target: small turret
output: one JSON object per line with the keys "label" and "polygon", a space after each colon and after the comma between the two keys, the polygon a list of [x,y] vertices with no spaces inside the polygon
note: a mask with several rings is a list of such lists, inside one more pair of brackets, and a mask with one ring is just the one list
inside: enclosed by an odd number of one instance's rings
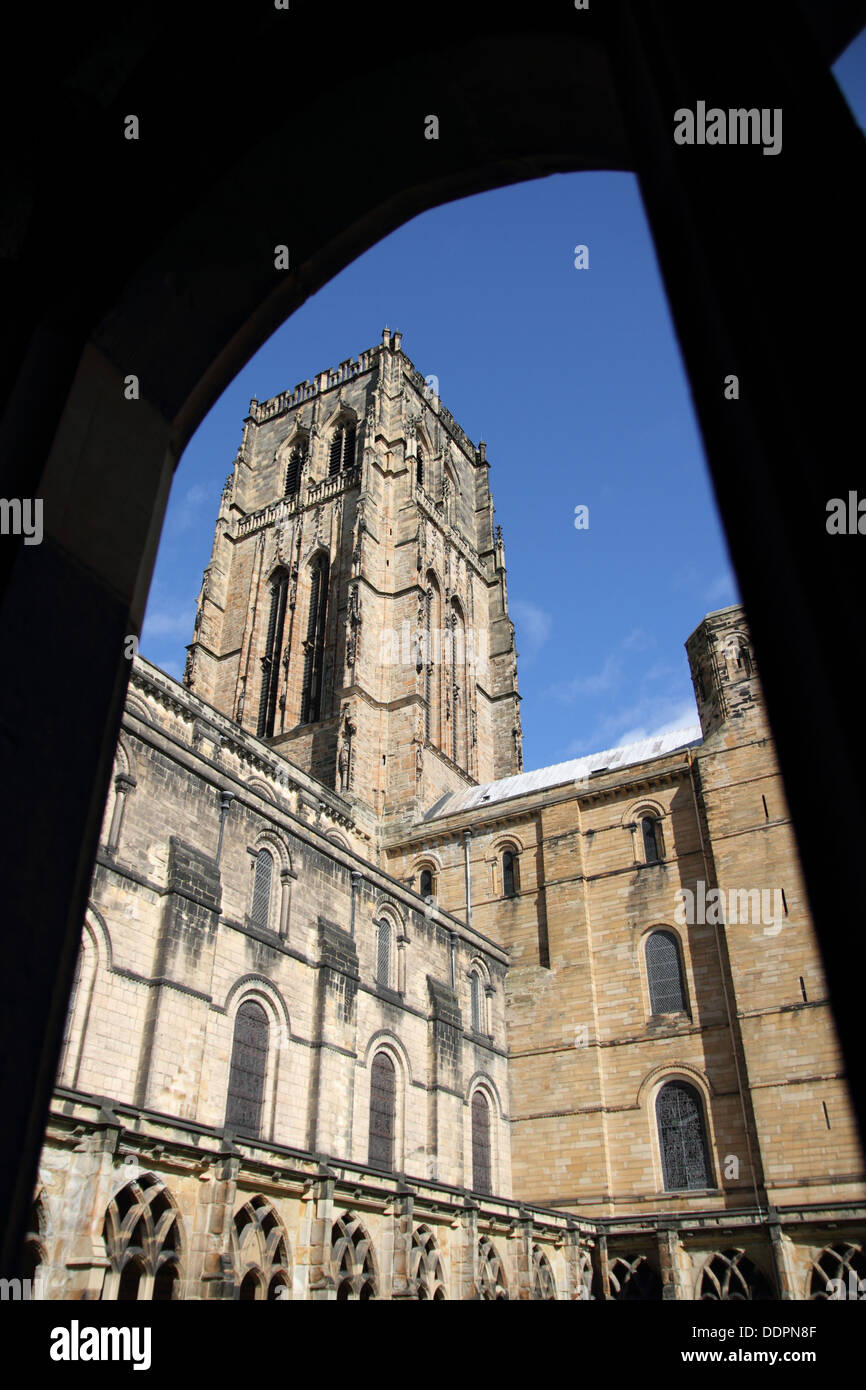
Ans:
{"label": "small turret", "polygon": [[742,605],[734,605],[708,615],[695,630],[685,643],[704,739],[730,720],[743,720],[755,713],[760,692],[751,637]]}

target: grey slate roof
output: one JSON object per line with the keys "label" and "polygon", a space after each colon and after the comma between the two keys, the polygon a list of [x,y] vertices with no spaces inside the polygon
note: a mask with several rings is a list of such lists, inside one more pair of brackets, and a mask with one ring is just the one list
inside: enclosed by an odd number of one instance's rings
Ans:
{"label": "grey slate roof", "polygon": [[447,794],[438,800],[425,814],[426,821],[515,798],[529,793],[563,786],[571,782],[584,781],[594,772],[624,768],[679,750],[699,745],[703,739],[700,725],[696,724],[688,727],[533,771],[522,773],[490,783]]}

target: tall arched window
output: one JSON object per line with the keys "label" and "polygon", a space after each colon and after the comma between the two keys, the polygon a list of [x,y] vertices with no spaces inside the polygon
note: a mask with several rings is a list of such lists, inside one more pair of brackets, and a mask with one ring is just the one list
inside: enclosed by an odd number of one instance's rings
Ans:
{"label": "tall arched window", "polygon": [[268,1020],[264,1008],[253,1000],[246,1000],[236,1014],[225,1126],[254,1137],[259,1137],[260,1132],[268,1049]]}
{"label": "tall arched window", "polygon": [[641,822],[645,862],[652,863],[660,860],[660,839],[658,831],[658,820],[651,816],[644,816]]}
{"label": "tall arched window", "polygon": [[659,1092],[656,1102],[656,1111],[665,1190],[671,1191],[708,1188],[711,1184],[710,1170],[701,1099],[696,1089],[687,1083],[679,1080],[666,1083]]}
{"label": "tall arched window", "polygon": [[250,916],[253,924],[266,928],[269,924],[270,897],[274,862],[273,857],[267,849],[260,849],[257,855],[255,867],[252,904]]}
{"label": "tall arched window", "polygon": [[482,983],[477,970],[473,970],[470,976],[471,1024],[473,1032],[483,1032],[482,992]]}
{"label": "tall arched window", "polygon": [[504,896],[515,896],[519,885],[519,878],[517,857],[512,850],[504,850],[502,857],[502,890]]}
{"label": "tall arched window", "polygon": [[369,1123],[369,1166],[392,1173],[394,1167],[394,1150],[396,1107],[396,1073],[394,1063],[386,1052],[378,1052],[373,1060],[371,1071],[371,1081]]}
{"label": "tall arched window", "polygon": [[424,456],[423,451],[419,445],[416,455],[416,481],[418,486],[424,486]]}
{"label": "tall arched window", "polygon": [[441,594],[436,579],[428,574],[425,607],[426,650],[425,657],[425,735],[428,741],[436,746],[440,746],[441,675],[442,669]]}
{"label": "tall arched window", "polygon": [[378,984],[387,988],[390,987],[391,971],[391,927],[389,922],[383,918],[377,923],[377,945],[376,978]]}
{"label": "tall arched window", "polygon": [[422,897],[427,898],[433,895],[434,891],[434,878],[432,870],[426,868],[421,871],[419,890]]}
{"label": "tall arched window", "polygon": [[472,1171],[473,1191],[484,1194],[491,1194],[490,1116],[487,1098],[482,1091],[478,1090],[473,1095],[471,1107],[472,1153]]}
{"label": "tall arched window", "polygon": [[451,732],[451,757],[453,762],[464,765],[467,759],[466,737],[468,725],[468,708],[466,686],[466,650],[465,627],[462,611],[457,603],[452,600],[450,624]]}
{"label": "tall arched window", "polygon": [[288,588],[288,573],[283,569],[278,569],[272,577],[270,582],[271,600],[264,655],[262,659],[262,686],[257,729],[257,737],[273,736],[279,676],[279,662],[282,646]]}
{"label": "tall arched window", "polygon": [[312,563],[310,577],[310,594],[306,640],[303,645],[305,657],[301,723],[317,722],[323,715],[322,687],[329,572],[329,559],[324,553],[319,553]]}
{"label": "tall arched window", "polygon": [[646,944],[646,965],[651,1004],[652,1015],[686,1012],[686,1002],[678,944],[675,935],[666,931],[655,931],[648,936]]}
{"label": "tall arched window", "polygon": [[288,461],[285,483],[285,494],[292,497],[299,492],[302,469],[307,458],[307,445],[305,441],[298,441],[293,448]]}
{"label": "tall arched window", "polygon": [[343,471],[352,467],[355,460],[356,427],[352,422],[345,422],[336,428],[332,437],[329,460],[329,476],[333,477]]}

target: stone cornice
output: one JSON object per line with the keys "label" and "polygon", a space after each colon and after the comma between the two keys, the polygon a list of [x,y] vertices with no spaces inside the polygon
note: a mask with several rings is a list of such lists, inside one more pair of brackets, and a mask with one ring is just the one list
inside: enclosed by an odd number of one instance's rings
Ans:
{"label": "stone cornice", "polygon": [[255,512],[240,517],[234,531],[229,533],[230,539],[240,540],[280,522],[290,519],[314,507],[322,504],[360,485],[360,467],[356,466],[333,477],[328,477],[307,485],[306,492],[291,498],[285,497],[277,499]]}

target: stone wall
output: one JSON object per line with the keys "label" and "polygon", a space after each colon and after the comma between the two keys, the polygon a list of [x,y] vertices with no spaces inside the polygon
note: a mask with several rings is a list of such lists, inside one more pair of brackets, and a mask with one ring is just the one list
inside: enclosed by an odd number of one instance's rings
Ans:
{"label": "stone wall", "polygon": [[[396,1170],[471,1187],[470,1103],[474,1090],[484,1087],[492,1109],[495,1192],[511,1193],[503,951],[351,850],[364,839],[340,798],[312,800],[309,783],[286,765],[290,786],[282,786],[277,758],[267,779],[243,766],[242,754],[268,753],[262,744],[241,735],[232,750],[202,737],[203,703],[140,661],[122,736],[125,789],[119,826],[110,802],[103,833],[118,832],[113,848],[104,843],[97,863],[60,1081],[79,1090],[217,1128],[223,1126],[236,1015],[243,1001],[253,999],[266,1011],[269,1041],[260,1137],[281,1145],[367,1162],[371,1063],[378,1049],[387,1051],[397,1071]],[[455,1029],[466,1044],[442,1077],[432,986],[450,988],[452,961],[461,985]],[[471,962],[480,962],[491,987],[486,1035],[470,1035],[463,985]],[[266,849],[274,863],[267,921],[251,915],[256,856]],[[391,931],[390,979],[378,979],[377,924],[385,919]]]}

